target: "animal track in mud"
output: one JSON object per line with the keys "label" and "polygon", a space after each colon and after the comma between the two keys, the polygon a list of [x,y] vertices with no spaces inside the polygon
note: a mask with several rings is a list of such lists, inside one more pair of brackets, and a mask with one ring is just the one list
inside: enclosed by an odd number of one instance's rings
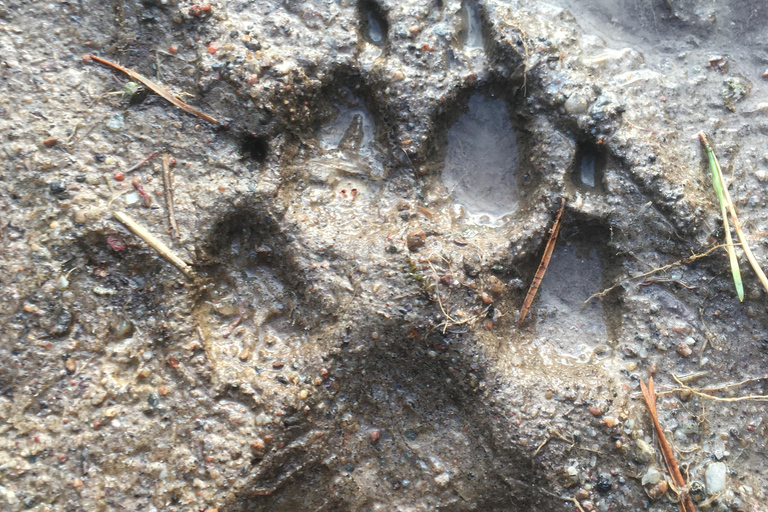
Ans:
{"label": "animal track in mud", "polygon": [[358,4],[360,23],[360,28],[362,36],[366,41],[376,46],[383,47],[386,45],[388,38],[389,24],[386,13],[380,4],[374,0],[361,0]]}
{"label": "animal track in mud", "polygon": [[576,214],[565,221],[549,266],[533,306],[537,320],[534,329],[535,341],[543,358],[568,366],[589,363],[610,355],[612,346],[620,335],[621,320],[620,291],[616,290],[601,301],[593,301],[587,305],[583,304],[591,295],[609,287],[614,281],[621,265],[609,247],[610,231],[594,221],[584,220],[582,215]]}
{"label": "animal track in mud", "polygon": [[266,137],[256,135],[251,133],[247,133],[242,136],[241,140],[240,151],[243,157],[247,158],[257,163],[263,163],[266,159],[269,153],[269,142]]}
{"label": "animal track in mud", "polygon": [[606,151],[600,148],[596,144],[589,142],[582,142],[578,144],[572,167],[572,179],[579,189],[586,191],[596,191],[600,192],[604,191],[603,180],[603,176],[605,171],[607,156]]}
{"label": "animal track in mud", "polygon": [[290,382],[297,383],[300,378],[287,368],[289,362],[306,357],[313,352],[306,345],[308,328],[316,323],[317,313],[303,307],[301,284],[291,278],[297,271],[287,262],[283,249],[286,243],[277,229],[276,223],[266,213],[244,208],[235,211],[217,223],[208,242],[206,261],[202,268],[210,280],[199,292],[194,314],[202,333],[204,348],[216,376],[215,383],[226,386],[235,385],[243,394],[259,396],[264,390],[263,383],[273,381],[286,385]]}

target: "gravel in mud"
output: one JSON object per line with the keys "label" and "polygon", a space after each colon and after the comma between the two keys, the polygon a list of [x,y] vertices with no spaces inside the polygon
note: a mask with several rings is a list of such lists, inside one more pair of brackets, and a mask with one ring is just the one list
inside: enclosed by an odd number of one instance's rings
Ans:
{"label": "gravel in mud", "polygon": [[[766,268],[768,162],[766,8],[751,1],[616,2],[481,0],[286,2],[269,0],[198,3],[177,0],[52,2],[0,1],[0,208],[3,214],[0,236],[0,507],[4,510],[253,510],[538,510],[677,510],[638,383],[655,377],[660,422],[689,480],[693,501],[717,510],[763,511],[766,498],[766,292],[741,256],[746,298],[739,304],[722,248],[689,264],[631,279],[723,243],[722,223],[697,133],[704,129],[712,139],[757,260]],[[562,229],[547,273],[522,329],[516,319],[562,197],[567,200]],[[218,122],[197,118],[85,55],[94,55],[131,68]],[[116,219],[114,212],[126,213],[182,260],[175,265]]]}

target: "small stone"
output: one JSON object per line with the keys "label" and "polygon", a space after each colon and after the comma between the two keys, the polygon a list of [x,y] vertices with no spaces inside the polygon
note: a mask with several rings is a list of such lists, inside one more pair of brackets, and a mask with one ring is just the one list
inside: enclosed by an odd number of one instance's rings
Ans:
{"label": "small stone", "polygon": [[568,466],[565,471],[563,481],[563,486],[567,488],[574,487],[580,483],[580,475],[578,469],[574,466]]}
{"label": "small stone", "polygon": [[706,486],[708,494],[713,495],[721,492],[725,489],[726,483],[727,467],[725,463],[717,462],[709,465],[705,473]]}
{"label": "small stone", "polygon": [[647,495],[653,500],[657,500],[664,496],[668,489],[668,485],[666,480],[662,480],[656,484],[646,490]]}
{"label": "small stone", "polygon": [[764,182],[768,181],[768,172],[767,172],[763,170],[760,170],[755,172],[755,176],[760,182]]}
{"label": "small stone", "polygon": [[58,139],[54,137],[49,137],[43,141],[43,145],[48,148],[52,148],[58,144]]}
{"label": "small stone", "polygon": [[581,488],[575,493],[574,498],[577,500],[581,502],[589,498],[589,491],[583,488]]}
{"label": "small stone", "polygon": [[692,350],[690,346],[684,342],[680,342],[677,346],[676,349],[677,353],[682,357],[688,357],[692,354]]}
{"label": "small stone", "polygon": [[132,336],[135,330],[134,324],[130,321],[125,319],[120,319],[117,323],[114,328],[114,335],[117,340],[121,340],[126,339]]}
{"label": "small stone", "polygon": [[638,438],[636,441],[635,460],[642,462],[648,462],[652,461],[655,457],[655,449],[643,440]]}
{"label": "small stone", "polygon": [[598,405],[593,405],[589,407],[589,413],[596,417],[600,416],[604,414],[604,411],[602,407]]}
{"label": "small stone", "polygon": [[662,474],[658,469],[654,467],[650,467],[643,476],[641,482],[643,486],[650,485],[654,485],[658,483],[662,480]]}
{"label": "small stone", "polygon": [[580,94],[573,94],[566,101],[564,105],[565,110],[569,114],[582,114],[586,112],[589,106],[589,102],[585,97]]}
{"label": "small stone", "polygon": [[72,358],[68,358],[65,363],[65,367],[68,373],[71,374],[75,373],[77,366],[76,361]]}
{"label": "small stone", "polygon": [[263,439],[259,438],[255,438],[257,439],[251,443],[251,447],[253,451],[256,456],[260,457],[264,455],[266,449],[266,445]]}
{"label": "small stone", "polygon": [[73,220],[75,223],[82,224],[86,222],[87,220],[87,216],[85,212],[81,210],[76,210],[73,214]]}
{"label": "small stone", "polygon": [[492,275],[488,277],[489,292],[495,296],[498,296],[502,294],[504,290],[504,286],[502,281],[497,277]]}
{"label": "small stone", "polygon": [[594,505],[591,501],[587,500],[586,500],[581,503],[582,508],[586,511],[589,512],[593,510],[594,510]]}
{"label": "small stone", "polygon": [[441,487],[445,487],[449,484],[450,480],[450,476],[447,472],[443,472],[435,477],[434,480],[437,485]]}
{"label": "small stone", "polygon": [[481,300],[482,301],[484,305],[489,305],[493,303],[493,298],[487,293],[483,292],[480,296]]}
{"label": "small stone", "polygon": [[369,433],[370,437],[371,444],[376,444],[379,440],[381,436],[381,434],[380,430],[373,430]]}
{"label": "small stone", "polygon": [[114,132],[118,132],[124,129],[125,123],[124,114],[116,113],[107,121],[106,126],[108,129]]}
{"label": "small stone", "polygon": [[55,181],[50,183],[49,187],[52,194],[56,195],[64,193],[66,190],[66,183],[63,181]]}
{"label": "small stone", "polygon": [[598,479],[597,483],[595,485],[596,490],[602,494],[608,493],[612,488],[612,484],[611,479],[609,474],[601,474]]}
{"label": "small stone", "polygon": [[611,428],[617,425],[618,423],[618,419],[614,417],[610,416],[605,416],[603,419],[604,424],[608,427]]}
{"label": "small stone", "polygon": [[74,317],[68,309],[63,308],[56,317],[53,323],[47,330],[49,335],[55,338],[60,338],[66,336],[71,332],[74,322]]}
{"label": "small stone", "polygon": [[299,397],[301,400],[305,400],[307,399],[309,394],[307,390],[306,389],[299,391]]}
{"label": "small stone", "polygon": [[697,481],[693,481],[690,485],[690,495],[694,502],[698,503],[703,501],[706,499],[706,495],[704,486],[701,482]]}
{"label": "small stone", "polygon": [[417,251],[421,247],[425,245],[426,237],[426,233],[422,230],[418,230],[412,232],[407,235],[406,241],[408,249],[412,252]]}

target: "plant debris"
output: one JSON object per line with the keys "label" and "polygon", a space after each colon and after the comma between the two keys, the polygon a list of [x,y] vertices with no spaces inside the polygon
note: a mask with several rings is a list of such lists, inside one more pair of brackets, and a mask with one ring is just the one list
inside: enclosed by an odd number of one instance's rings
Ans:
{"label": "plant debris", "polygon": [[565,209],[566,200],[562,197],[562,203],[554,222],[549,239],[540,263],[526,296],[520,311],[520,315],[518,321],[518,327],[521,327],[527,315],[529,309],[534,299],[548,267],[557,239],[561,224],[561,220]]}
{"label": "plant debris", "polygon": [[94,55],[85,55],[87,61],[89,59],[112,67],[126,74],[130,77],[142,83],[148,88],[174,105],[183,110],[199,117],[213,124],[219,124],[218,120],[198,110],[177,98],[167,89],[138,73],[121,65]]}

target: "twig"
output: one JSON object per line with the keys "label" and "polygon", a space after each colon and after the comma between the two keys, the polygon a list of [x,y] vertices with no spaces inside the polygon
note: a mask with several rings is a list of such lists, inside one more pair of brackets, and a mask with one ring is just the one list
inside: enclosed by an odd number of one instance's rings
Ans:
{"label": "twig", "polygon": [[586,306],[592,299],[603,297],[618,287],[623,285],[633,280],[639,279],[651,276],[651,275],[668,270],[675,267],[685,265],[707,256],[715,250],[726,246],[726,244],[720,244],[712,247],[703,253],[694,255],[689,257],[658,268],[653,269],[647,272],[627,278],[608,288],[594,294],[584,301],[582,305]]}
{"label": "twig", "polygon": [[566,201],[563,196],[561,206],[554,222],[550,236],[540,263],[526,296],[520,311],[518,322],[518,328],[522,326],[527,314],[545,274],[549,264],[555,245],[561,225],[561,221],[565,208]]}
{"label": "twig", "polygon": [[647,385],[641,380],[640,382],[642,393],[650,413],[654,427],[656,431],[663,458],[668,471],[677,488],[681,490],[681,499],[678,505],[683,512],[695,512],[695,508],[689,493],[685,491],[686,487],[686,483],[681,473],[677,462],[658,419],[656,405],[656,396],[654,388],[653,378],[650,377]]}
{"label": "twig", "polygon": [[98,62],[114,68],[126,74],[130,77],[140,82],[157,94],[179,108],[189,113],[197,116],[213,124],[219,124],[218,120],[198,110],[177,98],[167,89],[138,73],[121,65],[99,57],[94,55],[87,55],[86,57]]}
{"label": "twig", "polygon": [[156,155],[157,155],[158,151],[154,151],[151,153],[145,158],[124,172],[126,173],[126,174],[134,171],[140,168],[141,167],[150,160]]}
{"label": "twig", "polygon": [[548,435],[539,445],[536,449],[532,455],[532,458],[535,458],[543,447],[551,440],[551,436]]}
{"label": "twig", "polygon": [[707,154],[714,161],[721,180],[722,190],[736,233],[749,262],[758,278],[766,291],[768,292],[768,279],[756,259],[750,248],[737,216],[735,208],[728,189],[722,181],[722,175],[719,164],[709,141],[705,133],[700,131],[699,136]]}
{"label": "twig", "polygon": [[161,256],[176,267],[189,278],[194,278],[195,275],[191,267],[186,263],[161,241],[123,212],[114,212],[113,216],[122,223],[134,234],[143,240]]}
{"label": "twig", "polygon": [[555,438],[568,443],[572,446],[574,445],[574,442],[566,437],[554,428],[551,428],[547,436],[543,442],[539,445],[533,454],[531,458],[535,458],[543,447],[551,440]]}
{"label": "twig", "polygon": [[164,193],[167,209],[168,218],[171,229],[171,236],[174,240],[179,237],[179,231],[177,222],[175,216],[173,192],[171,172],[170,161],[170,157],[167,153],[162,156],[163,175]]}
{"label": "twig", "polygon": [[490,308],[490,306],[488,306],[477,315],[461,320],[454,319],[445,309],[439,293],[439,279],[437,276],[437,272],[431,261],[427,260],[427,262],[435,275],[435,288],[434,293],[441,311],[446,319],[444,323],[443,332],[444,334],[451,325],[462,325],[472,323],[486,315]]}
{"label": "twig", "polygon": [[536,489],[542,493],[550,496],[564,501],[568,501],[574,503],[577,508],[580,512],[585,512],[581,505],[577,499],[573,497],[568,497],[559,495],[546,490],[541,488]]}
{"label": "twig", "polygon": [[732,387],[736,387],[758,381],[768,379],[768,376],[761,377],[757,378],[749,379],[736,383],[727,384],[719,386],[695,389],[688,386],[680,379],[673,374],[673,378],[680,387],[669,392],[684,391],[688,391],[698,396],[716,401],[729,402],[734,402],[750,400],[761,401],[768,401],[768,395],[750,395],[739,397],[724,398],[715,396],[703,391],[721,391]]}

